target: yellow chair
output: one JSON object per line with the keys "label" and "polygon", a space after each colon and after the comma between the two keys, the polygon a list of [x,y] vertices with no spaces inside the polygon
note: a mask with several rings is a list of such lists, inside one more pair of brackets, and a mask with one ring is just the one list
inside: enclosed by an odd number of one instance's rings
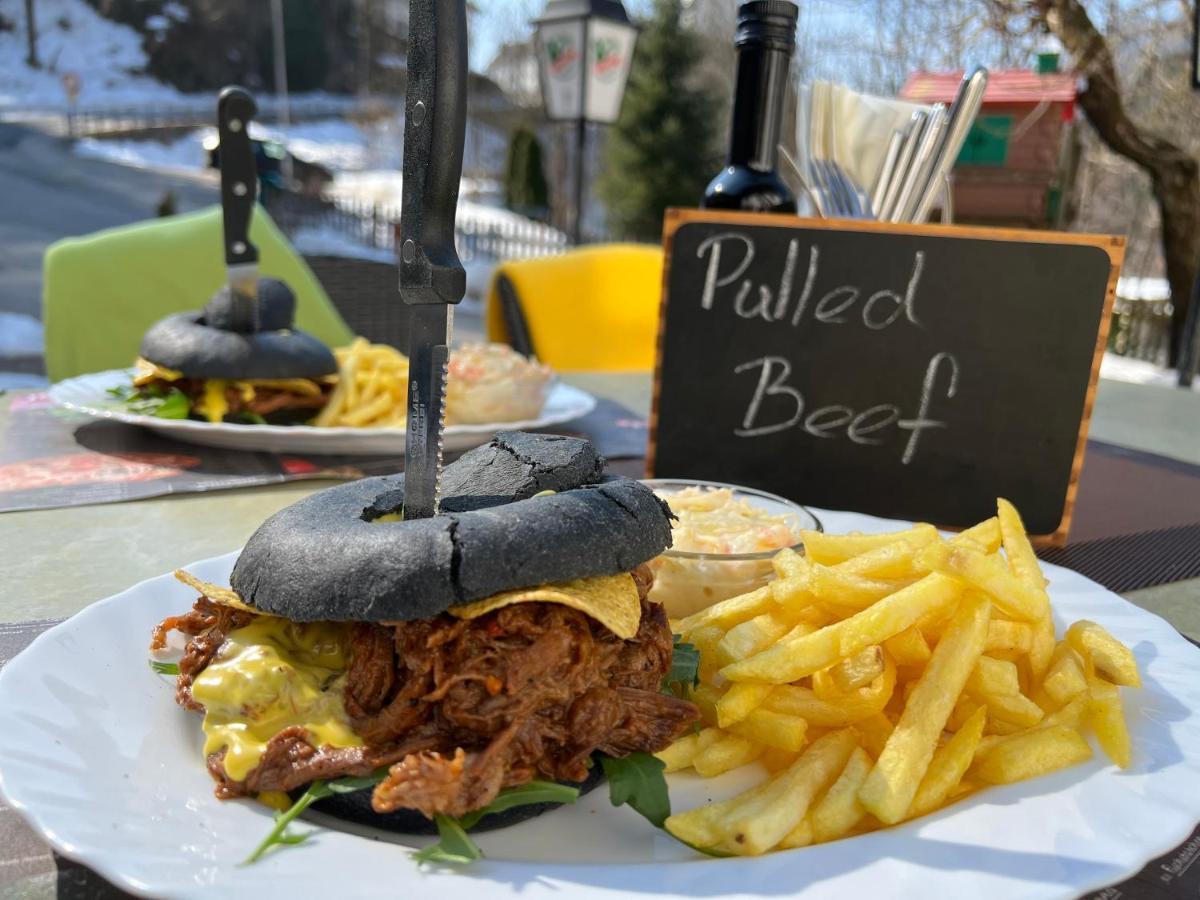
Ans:
{"label": "yellow chair", "polygon": [[560,371],[648,371],[654,367],[664,257],[660,247],[630,244],[593,245],[557,256],[501,263],[493,277],[486,308],[486,325],[489,340],[508,343]]}
{"label": "yellow chair", "polygon": [[[219,206],[194,213],[157,219],[57,242],[47,250],[44,260],[43,303],[47,371],[52,382],[90,372],[131,366],[136,357],[143,334],[154,322],[172,313],[201,308],[226,279],[222,251],[222,220]],[[296,294],[296,326],[332,346],[350,343],[352,334],[315,277],[260,205],[252,218],[250,235],[260,251],[260,275],[283,279]]]}

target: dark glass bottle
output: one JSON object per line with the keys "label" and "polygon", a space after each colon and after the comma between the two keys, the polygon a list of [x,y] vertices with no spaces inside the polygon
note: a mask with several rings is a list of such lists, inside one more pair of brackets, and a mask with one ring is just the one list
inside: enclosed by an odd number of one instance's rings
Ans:
{"label": "dark glass bottle", "polygon": [[704,208],[786,213],[796,213],[795,197],[777,171],[782,115],[794,46],[798,7],[787,0],[752,0],[739,5],[736,31],[737,69],[729,154],[726,167],[709,183],[702,204]]}

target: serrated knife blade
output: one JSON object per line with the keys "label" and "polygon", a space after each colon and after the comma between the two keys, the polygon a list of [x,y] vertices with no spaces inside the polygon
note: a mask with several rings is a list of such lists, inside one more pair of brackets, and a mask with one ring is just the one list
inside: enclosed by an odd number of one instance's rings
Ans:
{"label": "serrated knife blade", "polygon": [[445,413],[445,401],[452,309],[465,295],[465,274],[454,244],[454,224],[461,173],[466,117],[467,47],[466,0],[411,0],[400,238],[400,294],[410,311],[408,412],[403,515],[406,520],[437,515]]}

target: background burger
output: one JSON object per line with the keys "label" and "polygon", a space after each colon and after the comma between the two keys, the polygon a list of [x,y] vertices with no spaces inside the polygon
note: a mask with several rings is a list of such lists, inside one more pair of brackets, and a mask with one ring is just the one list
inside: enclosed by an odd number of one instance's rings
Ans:
{"label": "background burger", "polygon": [[310,420],[324,407],[336,383],[337,363],[333,353],[317,339],[294,328],[295,296],[281,280],[263,278],[258,281],[255,330],[247,332],[234,330],[232,304],[227,286],[217,293],[201,311],[173,314],[154,324],[143,337],[132,388],[120,391],[131,411],[167,418],[199,418],[213,423],[290,424]]}

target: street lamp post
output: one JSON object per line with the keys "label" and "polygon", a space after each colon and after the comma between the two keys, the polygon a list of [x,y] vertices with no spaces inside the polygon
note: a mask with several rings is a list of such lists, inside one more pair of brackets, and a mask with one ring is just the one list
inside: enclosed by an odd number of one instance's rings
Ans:
{"label": "street lamp post", "polygon": [[576,245],[582,243],[587,127],[589,122],[611,124],[617,120],[630,69],[637,32],[620,0],[549,0],[542,16],[534,22],[539,73],[546,115],[551,121],[574,122],[576,127],[575,206],[573,236]]}

